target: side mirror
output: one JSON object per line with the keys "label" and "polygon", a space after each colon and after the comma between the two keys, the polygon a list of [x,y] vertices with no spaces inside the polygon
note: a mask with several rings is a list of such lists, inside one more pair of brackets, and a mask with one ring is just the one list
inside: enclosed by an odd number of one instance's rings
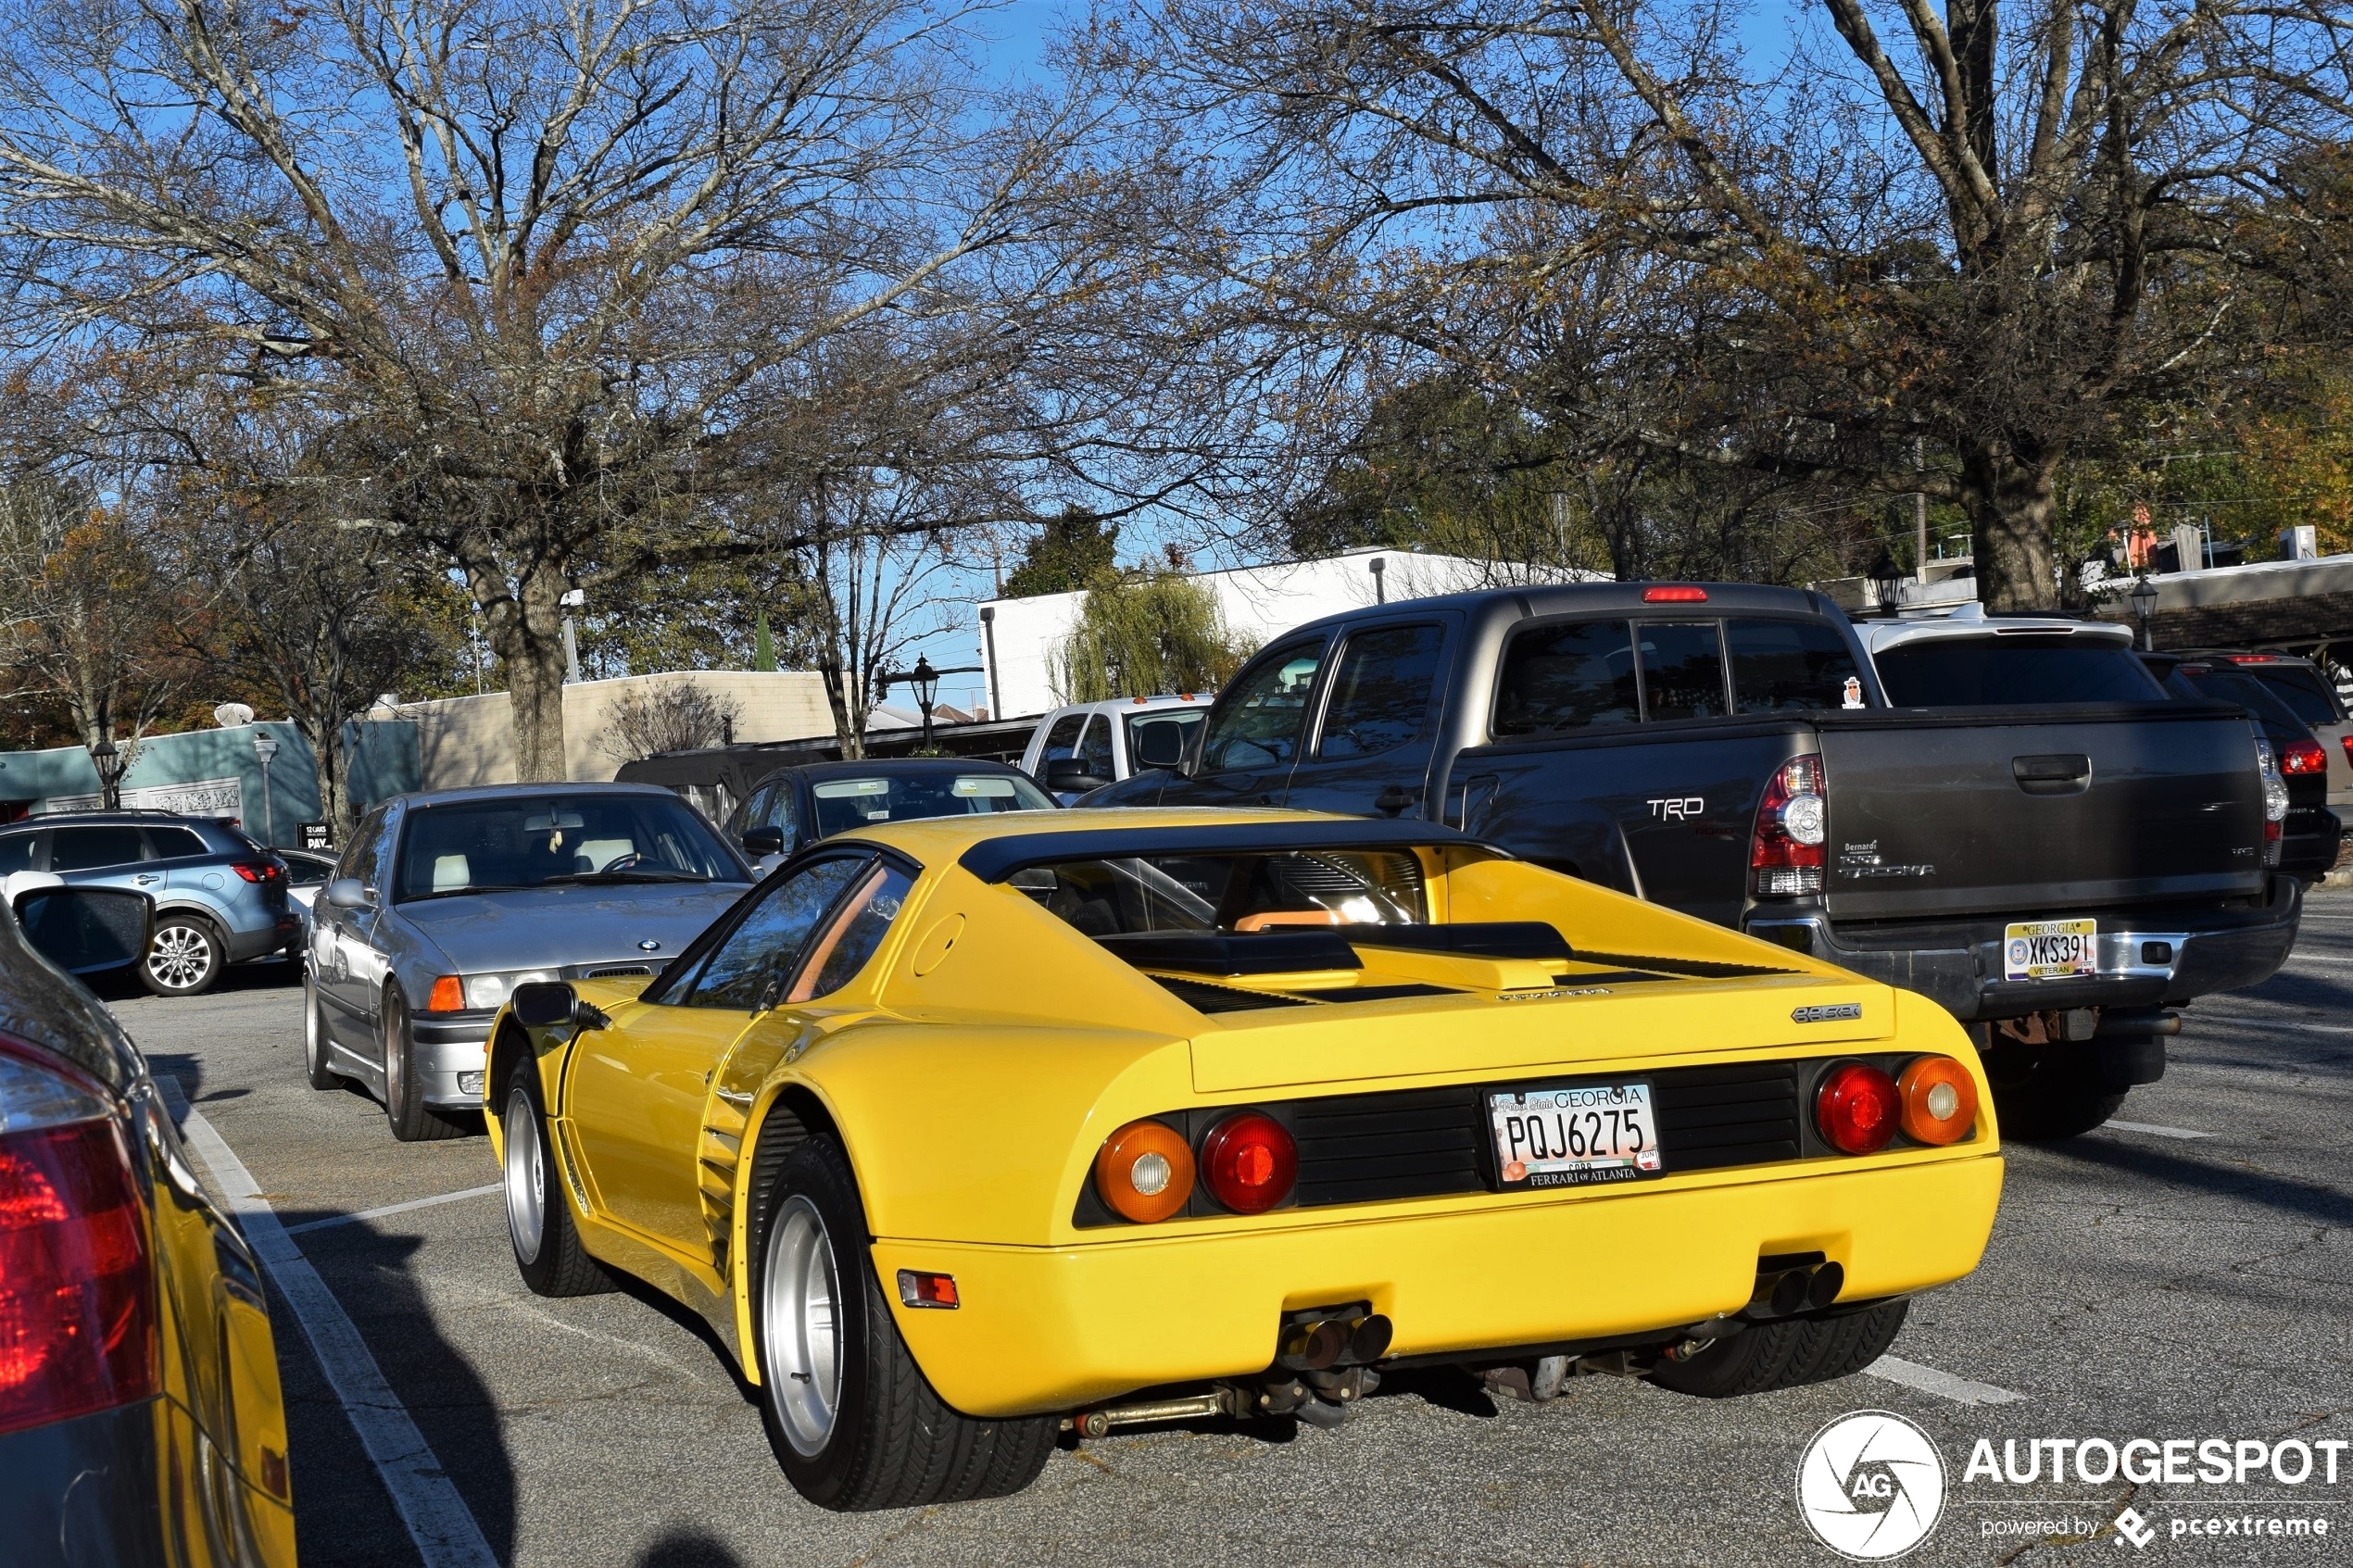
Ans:
{"label": "side mirror", "polygon": [[748,829],[741,834],[739,842],[744,849],[755,859],[783,853],[786,847],[786,839],[782,828],[772,825],[761,825]]}
{"label": "side mirror", "polygon": [[1140,723],[1131,732],[1135,759],[1139,766],[1147,769],[1173,770],[1181,766],[1186,749],[1186,725],[1173,721]]}
{"label": "side mirror", "polygon": [[148,894],[132,889],[57,885],[28,888],[12,900],[17,921],[29,945],[59,968],[78,976],[131,966],[146,955],[152,937],[155,905]]}
{"label": "side mirror", "polygon": [[1110,782],[1091,772],[1087,762],[1079,758],[1065,758],[1049,761],[1046,765],[1043,782],[1047,788],[1057,793],[1079,793],[1101,787]]}
{"label": "side mirror", "polygon": [[346,877],[331,880],[324,891],[324,897],[328,904],[334,908],[351,909],[369,908],[374,904],[365,886],[359,879]]}
{"label": "side mirror", "polygon": [[561,982],[529,982],[515,986],[509,999],[509,1010],[518,1022],[531,1029],[547,1028],[571,1022],[579,1009],[576,994],[569,984]]}

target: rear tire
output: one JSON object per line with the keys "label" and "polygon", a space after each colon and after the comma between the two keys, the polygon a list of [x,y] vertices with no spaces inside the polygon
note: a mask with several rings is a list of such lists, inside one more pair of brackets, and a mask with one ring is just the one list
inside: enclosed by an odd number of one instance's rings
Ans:
{"label": "rear tire", "polygon": [[1999,1132],[2004,1138],[2022,1142],[2057,1142],[2082,1135],[2106,1123],[2122,1107],[2130,1089],[2110,1087],[2086,1047],[2062,1054],[2045,1047],[2006,1045],[1983,1051],[1982,1058],[1993,1090]]}
{"label": "rear tire", "polygon": [[463,1123],[426,1104],[416,1082],[413,1043],[404,1000],[396,985],[386,990],[383,1009],[383,1062],[384,1076],[384,1101],[389,1127],[397,1142],[435,1141],[461,1136],[470,1129]]}
{"label": "rear tire", "polygon": [[219,932],[203,917],[184,913],[163,916],[155,925],[148,952],[138,967],[139,979],[150,993],[163,997],[184,997],[203,994],[214,987],[226,965],[225,945]]}
{"label": "rear tire", "polygon": [[968,1418],[942,1402],[914,1362],[878,1285],[869,1256],[863,1211],[847,1160],[828,1136],[808,1139],[784,1160],[766,1201],[751,1262],[763,1414],[786,1476],[804,1498],[829,1510],[857,1512],[965,1501],[1016,1493],[1036,1478],[1055,1446],[1058,1422],[1051,1416],[990,1420]]}
{"label": "rear tire", "polygon": [[1857,1373],[1882,1355],[1899,1332],[1907,1315],[1908,1302],[1901,1299],[1859,1311],[1825,1319],[1789,1319],[1759,1324],[1714,1344],[1687,1361],[1661,1361],[1651,1374],[1653,1382],[1674,1391],[1700,1398],[1736,1398],[1838,1379]]}
{"label": "rear tire", "polygon": [[524,1059],[510,1075],[501,1117],[502,1171],[510,1242],[520,1274],[532,1292],[549,1298],[606,1293],[616,1287],[613,1279],[586,1250],[562,1187],[543,1103],[535,1062]]}
{"label": "rear tire", "polygon": [[333,1042],[322,1003],[316,992],[315,985],[307,975],[304,982],[306,1075],[311,1088],[324,1090],[339,1087],[341,1077],[331,1068]]}

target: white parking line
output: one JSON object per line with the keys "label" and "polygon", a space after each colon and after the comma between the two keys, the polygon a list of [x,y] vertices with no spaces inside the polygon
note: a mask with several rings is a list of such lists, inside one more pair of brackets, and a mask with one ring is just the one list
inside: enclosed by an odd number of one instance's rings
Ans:
{"label": "white parking line", "polygon": [[2113,1119],[2104,1123],[2105,1128],[2183,1140],[2208,1139],[2216,1135],[2201,1131],[2155,1124],[2149,1124]]}
{"label": "white parking line", "polygon": [[497,1568],[497,1562],[468,1507],[388,1383],[361,1335],[263,1198],[258,1185],[219,1133],[189,1105],[175,1079],[160,1076],[157,1082],[185,1138],[208,1167],[220,1195],[236,1215],[248,1241],[285,1297],[427,1568]]}
{"label": "white parking line", "polygon": [[1963,1378],[1926,1366],[1884,1355],[1862,1370],[1866,1374],[1965,1405],[1989,1405],[2022,1402],[2027,1397],[1997,1386]]}
{"label": "white parking line", "polygon": [[284,1227],[285,1233],[290,1236],[357,1223],[366,1222],[400,1213],[502,1192],[502,1184],[492,1184],[484,1185],[316,1220]]}

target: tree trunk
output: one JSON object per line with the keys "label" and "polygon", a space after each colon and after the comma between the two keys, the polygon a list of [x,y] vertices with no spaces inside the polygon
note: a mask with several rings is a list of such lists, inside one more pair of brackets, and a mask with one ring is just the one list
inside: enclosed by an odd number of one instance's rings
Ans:
{"label": "tree trunk", "polygon": [[541,564],[522,580],[520,595],[508,595],[501,580],[498,596],[484,606],[486,635],[507,675],[513,728],[518,782],[558,782],[568,777],[562,692],[566,667],[562,638],[560,597],[566,586],[560,569]]}
{"label": "tree trunk", "polygon": [[2057,609],[2059,601],[2053,527],[2056,516],[2054,477],[2059,454],[2035,449],[1999,436],[1960,444],[1962,501],[1972,524],[1974,568],[1980,601],[1988,611]]}
{"label": "tree trunk", "polygon": [[851,678],[848,671],[836,665],[821,664],[820,669],[835,726],[842,759],[862,759],[865,754],[863,741],[865,712],[850,700]]}

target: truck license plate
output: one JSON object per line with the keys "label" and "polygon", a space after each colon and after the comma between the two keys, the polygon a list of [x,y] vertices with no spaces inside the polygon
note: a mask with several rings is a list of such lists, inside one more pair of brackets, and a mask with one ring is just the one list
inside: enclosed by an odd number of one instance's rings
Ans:
{"label": "truck license plate", "polygon": [[2097,925],[2094,919],[2009,923],[2005,929],[2005,978],[2009,981],[2055,979],[2091,975],[2096,972]]}
{"label": "truck license plate", "polygon": [[1664,1173],[1650,1085],[1645,1083],[1548,1085],[1489,1092],[1488,1100],[1501,1185],[1506,1191],[1642,1179]]}

